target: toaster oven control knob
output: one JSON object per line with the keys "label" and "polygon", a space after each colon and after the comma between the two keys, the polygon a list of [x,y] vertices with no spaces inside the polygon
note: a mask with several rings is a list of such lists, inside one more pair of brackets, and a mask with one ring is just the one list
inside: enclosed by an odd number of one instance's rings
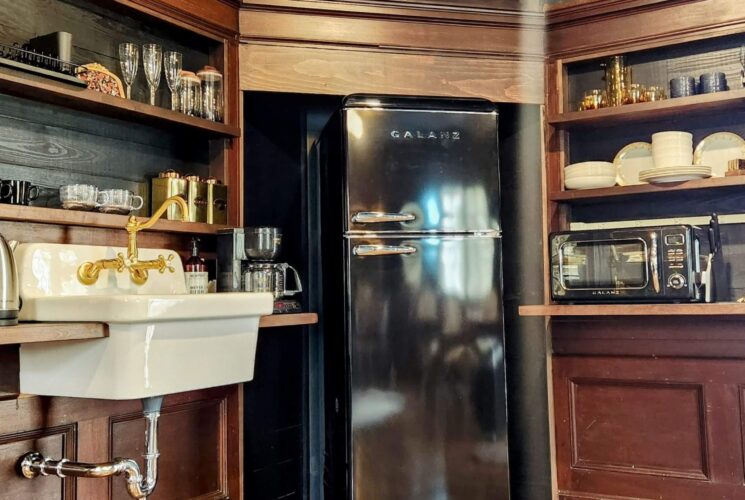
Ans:
{"label": "toaster oven control knob", "polygon": [[668,280],[668,286],[673,289],[677,290],[681,289],[686,286],[686,280],[684,276],[678,273],[675,273],[670,276]]}

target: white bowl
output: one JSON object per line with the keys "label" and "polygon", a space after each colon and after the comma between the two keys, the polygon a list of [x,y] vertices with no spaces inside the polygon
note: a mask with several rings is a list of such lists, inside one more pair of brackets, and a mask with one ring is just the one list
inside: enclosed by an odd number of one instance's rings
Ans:
{"label": "white bowl", "polygon": [[613,176],[586,176],[566,178],[564,184],[567,189],[592,189],[612,187],[616,184],[616,178],[614,174]]}
{"label": "white bowl", "polygon": [[613,163],[600,161],[587,161],[589,162],[576,163],[565,167],[565,176],[575,176],[579,175],[592,176],[600,175],[609,176],[616,176],[616,168]]}

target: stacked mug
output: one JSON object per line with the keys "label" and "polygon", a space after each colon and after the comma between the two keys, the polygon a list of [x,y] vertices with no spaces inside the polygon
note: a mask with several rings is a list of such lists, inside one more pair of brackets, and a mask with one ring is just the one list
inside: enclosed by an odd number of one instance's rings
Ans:
{"label": "stacked mug", "polygon": [[690,76],[681,76],[670,80],[670,94],[671,98],[685,97],[695,95],[697,92],[697,87],[695,78]]}
{"label": "stacked mug", "polygon": [[719,92],[728,90],[726,78],[725,74],[721,72],[715,72],[711,73],[707,73],[700,75],[699,92],[703,94]]}

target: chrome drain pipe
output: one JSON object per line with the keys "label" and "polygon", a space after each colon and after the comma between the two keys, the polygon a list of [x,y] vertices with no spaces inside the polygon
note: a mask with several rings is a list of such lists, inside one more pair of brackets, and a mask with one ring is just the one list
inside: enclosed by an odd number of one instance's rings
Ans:
{"label": "chrome drain pipe", "polygon": [[31,479],[41,476],[54,475],[61,478],[70,477],[101,478],[124,475],[129,495],[133,498],[139,499],[146,498],[154,491],[157,480],[157,465],[159,456],[157,435],[158,425],[163,396],[143,399],[143,412],[146,422],[146,451],[143,455],[145,466],[145,474],[143,475],[138,464],[135,460],[126,458],[116,458],[113,462],[101,463],[86,463],[70,461],[66,459],[54,460],[45,457],[37,452],[31,452],[24,455],[19,459],[20,474],[27,479]]}

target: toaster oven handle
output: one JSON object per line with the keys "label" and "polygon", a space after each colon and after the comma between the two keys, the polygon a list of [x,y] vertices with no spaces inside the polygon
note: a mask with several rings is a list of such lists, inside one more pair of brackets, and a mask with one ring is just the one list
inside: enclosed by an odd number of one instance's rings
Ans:
{"label": "toaster oven handle", "polygon": [[660,280],[658,262],[658,249],[657,234],[652,232],[651,237],[651,244],[649,254],[650,268],[652,275],[652,280],[653,286],[655,293],[660,293]]}

